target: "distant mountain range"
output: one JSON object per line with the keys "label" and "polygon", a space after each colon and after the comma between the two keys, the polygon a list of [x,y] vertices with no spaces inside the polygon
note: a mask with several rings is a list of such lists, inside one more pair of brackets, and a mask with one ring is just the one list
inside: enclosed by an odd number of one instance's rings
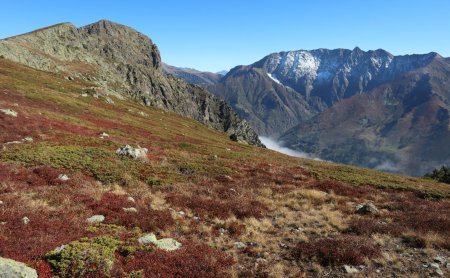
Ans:
{"label": "distant mountain range", "polygon": [[272,54],[249,66],[239,66],[234,68],[216,84],[207,86],[210,91],[230,103],[240,116],[248,120],[259,134],[276,138],[288,147],[315,155],[323,159],[413,175],[421,175],[433,168],[450,162],[450,149],[447,145],[450,139],[449,122],[450,98],[450,61],[436,53],[416,55],[395,56],[384,50],[366,51],[356,48],[352,50],[342,49],[330,50],[326,49],[291,51]]}
{"label": "distant mountain range", "polygon": [[200,71],[194,69],[177,67],[169,65],[163,63],[163,68],[166,73],[170,74],[183,79],[187,82],[191,84],[199,85],[203,86],[212,85],[218,83],[221,78],[226,74],[226,70],[219,73],[216,73]]}

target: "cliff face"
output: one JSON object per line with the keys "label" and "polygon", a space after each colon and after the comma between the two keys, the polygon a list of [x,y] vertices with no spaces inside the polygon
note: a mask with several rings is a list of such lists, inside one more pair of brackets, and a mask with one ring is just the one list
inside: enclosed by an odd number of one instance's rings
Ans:
{"label": "cliff face", "polygon": [[118,97],[130,97],[146,105],[153,106],[177,113],[194,119],[212,128],[229,133],[232,138],[245,143],[262,146],[256,134],[245,121],[241,120],[226,103],[218,99],[201,87],[190,85],[177,78],[168,76],[163,72],[161,58],[158,48],[149,38],[133,29],[110,21],[103,20],[86,26],[78,28],[69,23],[64,23],[37,30],[29,33],[5,39],[0,41],[0,55],[7,59],[41,70],[55,72],[66,75],[68,79],[79,78],[91,81],[97,86],[100,92]]}

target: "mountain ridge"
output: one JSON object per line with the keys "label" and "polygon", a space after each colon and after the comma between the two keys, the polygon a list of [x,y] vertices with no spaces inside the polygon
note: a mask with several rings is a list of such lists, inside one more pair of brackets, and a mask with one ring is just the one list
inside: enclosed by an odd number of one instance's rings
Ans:
{"label": "mountain ridge", "polygon": [[201,87],[189,85],[179,79],[168,76],[162,71],[162,64],[159,50],[152,40],[145,35],[129,27],[106,20],[99,21],[79,28],[69,23],[59,24],[44,28],[0,41],[0,55],[7,59],[18,62],[37,69],[66,74],[69,79],[79,78],[94,83],[97,91],[102,94],[118,97],[130,97],[143,104],[157,107],[178,113],[201,122],[215,129],[226,132],[241,142],[262,146],[256,134],[246,121],[241,120],[225,102],[218,99]]}

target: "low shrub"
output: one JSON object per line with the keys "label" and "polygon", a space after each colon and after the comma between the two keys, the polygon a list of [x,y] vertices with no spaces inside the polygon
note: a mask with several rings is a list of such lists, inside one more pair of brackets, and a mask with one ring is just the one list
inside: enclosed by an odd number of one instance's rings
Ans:
{"label": "low shrub", "polygon": [[206,216],[217,217],[223,219],[225,219],[233,215],[240,219],[250,217],[261,218],[263,213],[268,210],[267,206],[260,202],[255,200],[247,200],[237,199],[221,201],[197,196],[190,197],[178,194],[169,194],[166,198],[167,201],[180,208],[189,208],[199,215]]}
{"label": "low shrub", "polygon": [[321,265],[344,265],[342,264],[358,265],[363,264],[365,259],[373,258],[379,256],[381,252],[379,247],[363,237],[345,235],[335,239],[329,238],[315,240],[311,242],[303,242],[298,244],[293,250],[292,255],[296,260],[307,259],[317,260]]}
{"label": "low shrub", "polygon": [[330,180],[326,181],[319,181],[313,184],[310,188],[323,191],[328,193],[333,192],[338,195],[353,197],[359,198],[366,197],[373,192],[373,189],[366,188],[361,186],[356,186],[350,185],[335,181]]}
{"label": "low shrub", "polygon": [[55,250],[47,254],[45,257],[52,267],[54,273],[62,277],[100,277],[109,276],[115,261],[115,252],[120,242],[109,236],[100,236],[102,237],[90,238],[91,239],[85,238],[71,243],[66,246],[60,251]]}
{"label": "low shrub", "polygon": [[350,220],[348,231],[360,235],[384,234],[388,234],[390,235],[397,236],[401,235],[405,228],[395,223],[386,223],[381,220],[370,218],[359,218]]}
{"label": "low shrub", "polygon": [[183,242],[182,248],[176,251],[169,252],[161,250],[151,251],[139,251],[133,254],[135,259],[129,260],[124,260],[122,268],[127,273],[136,273],[139,271],[143,271],[143,277],[195,277],[199,278],[220,277],[231,277],[227,272],[234,263],[233,259],[223,251],[216,250],[204,244],[199,244],[188,242]]}
{"label": "low shrub", "polygon": [[[163,230],[175,224],[175,223],[169,211],[153,210],[148,203],[140,203],[130,204],[125,195],[118,195],[110,193],[105,193],[99,201],[95,201],[88,205],[93,211],[96,214],[104,215],[106,219],[104,223],[120,225],[130,228],[139,227],[143,232],[159,230],[157,229]],[[132,204],[136,208],[137,212],[128,212],[124,211],[124,208],[130,207]]]}

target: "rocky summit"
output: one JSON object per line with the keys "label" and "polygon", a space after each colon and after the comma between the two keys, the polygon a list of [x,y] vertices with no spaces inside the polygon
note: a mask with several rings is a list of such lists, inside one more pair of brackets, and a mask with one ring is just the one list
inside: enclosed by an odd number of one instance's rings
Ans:
{"label": "rocky summit", "polygon": [[450,104],[450,92],[447,87],[450,80],[450,65],[447,59],[434,52],[421,55],[395,56],[384,50],[366,51],[356,48],[352,50],[342,49],[330,50],[326,49],[290,51],[271,54],[251,65],[234,67],[217,85],[209,86],[210,91],[228,101],[238,113],[242,117],[250,122],[259,134],[276,138],[285,146],[308,153],[327,160],[413,175],[421,175],[441,165],[449,163],[450,149],[440,147],[450,139],[449,118]]}
{"label": "rocky summit", "polygon": [[20,63],[36,69],[53,72],[65,75],[68,80],[80,79],[89,81],[93,84],[89,91],[104,97],[109,103],[113,103],[112,97],[120,98],[125,97],[130,97],[145,105],[161,108],[196,120],[210,127],[238,138],[240,142],[262,146],[256,134],[246,121],[240,119],[227,103],[218,99],[201,87],[190,85],[180,79],[166,75],[163,69],[159,49],[148,37],[131,28],[106,20],[101,21],[78,28],[70,23],[59,24],[21,35],[5,39],[0,41],[0,57]]}

